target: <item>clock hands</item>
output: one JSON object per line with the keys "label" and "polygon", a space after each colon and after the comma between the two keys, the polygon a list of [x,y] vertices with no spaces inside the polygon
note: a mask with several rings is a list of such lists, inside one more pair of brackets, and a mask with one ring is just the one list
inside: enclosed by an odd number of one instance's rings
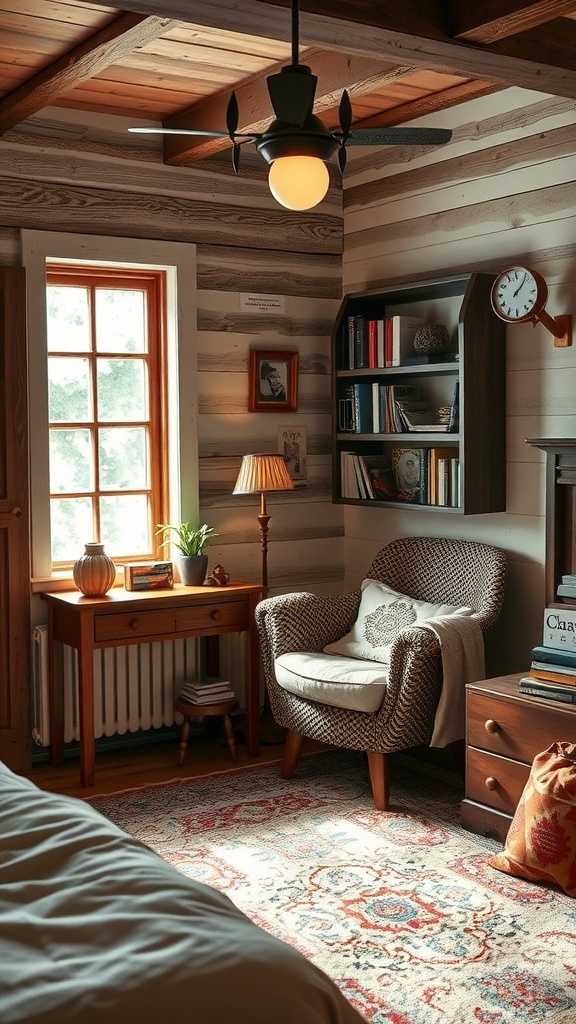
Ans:
{"label": "clock hands", "polygon": [[521,282],[519,286],[513,294],[514,299],[518,294],[522,287],[526,279],[527,274],[525,272]]}

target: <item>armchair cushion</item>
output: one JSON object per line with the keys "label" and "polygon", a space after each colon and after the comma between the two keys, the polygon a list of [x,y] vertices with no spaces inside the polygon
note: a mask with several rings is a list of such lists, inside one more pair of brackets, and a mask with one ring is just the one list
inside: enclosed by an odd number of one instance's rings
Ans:
{"label": "armchair cushion", "polygon": [[440,616],[455,615],[472,615],[471,607],[458,607],[447,604],[437,604],[419,600],[400,593],[373,579],[365,579],[362,584],[361,600],[356,621],[349,632],[339,640],[324,647],[324,651],[330,654],[388,664],[392,645],[403,630]]}
{"label": "armchair cushion", "polygon": [[276,681],[283,689],[308,700],[331,706],[373,714],[381,705],[387,685],[387,669],[385,665],[378,665],[373,661],[364,661],[353,658],[339,657],[319,652],[297,652],[284,654],[274,660]]}

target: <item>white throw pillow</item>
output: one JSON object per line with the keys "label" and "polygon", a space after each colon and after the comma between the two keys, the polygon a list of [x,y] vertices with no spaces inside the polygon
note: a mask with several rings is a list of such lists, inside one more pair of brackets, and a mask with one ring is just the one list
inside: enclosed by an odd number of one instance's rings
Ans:
{"label": "white throw pillow", "polygon": [[382,662],[388,665],[391,645],[402,631],[410,627],[440,616],[473,614],[470,607],[457,607],[445,604],[435,604],[414,599],[393,590],[384,584],[371,579],[365,579],[361,586],[362,594],[357,619],[351,630],[343,638],[323,648],[326,653],[361,659]]}

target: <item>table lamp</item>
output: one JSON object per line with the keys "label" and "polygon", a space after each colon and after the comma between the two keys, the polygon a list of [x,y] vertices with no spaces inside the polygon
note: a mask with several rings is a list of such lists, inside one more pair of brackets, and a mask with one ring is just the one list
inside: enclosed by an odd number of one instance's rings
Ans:
{"label": "table lamp", "polygon": [[244,456],[234,489],[233,494],[260,494],[260,509],[257,517],[259,525],[262,553],[262,586],[265,592],[268,586],[267,554],[268,550],[268,533],[270,518],[267,511],[266,498],[266,493],[274,491],[284,491],[293,489],[294,485],[286,466],[283,456],[278,454],[250,454]]}

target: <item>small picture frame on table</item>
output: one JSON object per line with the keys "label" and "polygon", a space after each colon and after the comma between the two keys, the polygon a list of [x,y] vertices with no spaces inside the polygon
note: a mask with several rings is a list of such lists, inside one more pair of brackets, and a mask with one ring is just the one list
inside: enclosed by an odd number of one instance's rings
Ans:
{"label": "small picture frame on table", "polygon": [[277,412],[297,410],[298,377],[298,351],[258,350],[252,349],[250,353],[249,370],[249,412]]}

